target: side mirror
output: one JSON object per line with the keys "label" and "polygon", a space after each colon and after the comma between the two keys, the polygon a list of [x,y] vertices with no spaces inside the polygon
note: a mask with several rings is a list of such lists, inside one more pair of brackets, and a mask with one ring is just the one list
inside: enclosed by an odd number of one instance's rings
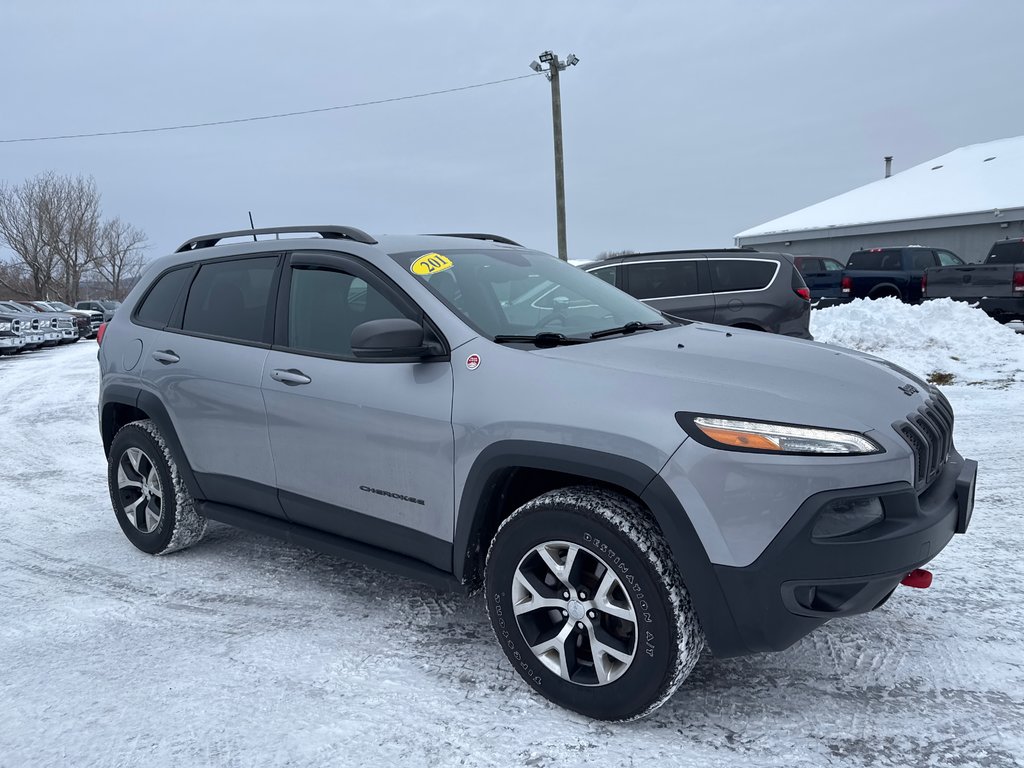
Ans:
{"label": "side mirror", "polygon": [[423,325],[407,318],[391,318],[367,321],[355,327],[351,334],[351,349],[356,358],[373,359],[410,358],[421,358],[441,353],[435,345],[425,343]]}

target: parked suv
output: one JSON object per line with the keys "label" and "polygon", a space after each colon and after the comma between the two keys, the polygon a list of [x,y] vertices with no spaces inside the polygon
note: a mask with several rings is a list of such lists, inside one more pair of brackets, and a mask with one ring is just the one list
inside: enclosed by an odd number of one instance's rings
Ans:
{"label": "parked suv", "polygon": [[[451,588],[483,588],[489,617],[501,647],[523,680],[552,701],[597,719],[640,718],[666,700],[690,672],[706,644],[719,657],[786,648],[831,618],[872,610],[969,524],[977,466],[953,448],[953,412],[938,389],[882,359],[809,341],[670,319],[596,277],[543,253],[494,241],[445,236],[372,236],[350,227],[289,227],[198,236],[151,265],[101,335],[99,417],[113,511],[127,539],[144,552],[163,554],[197,543],[211,518]],[[322,235],[224,244],[225,238],[311,233]]]}
{"label": "parked suv", "polygon": [[676,317],[809,339],[810,292],[789,255],[754,251],[750,249],[725,249],[721,250],[673,251],[625,255],[586,264],[582,268],[621,289],[661,312]]}

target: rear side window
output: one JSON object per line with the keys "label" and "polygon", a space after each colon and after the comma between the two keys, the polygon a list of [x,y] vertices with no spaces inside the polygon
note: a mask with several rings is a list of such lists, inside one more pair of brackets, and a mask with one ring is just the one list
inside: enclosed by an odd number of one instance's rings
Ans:
{"label": "rear side window", "polygon": [[191,265],[165,273],[156,282],[143,300],[134,317],[139,324],[155,328],[164,328],[169,323],[170,317],[182,289],[191,271]]}
{"label": "rear side window", "polygon": [[994,244],[991,249],[985,263],[990,264],[1009,264],[1024,263],[1024,241],[1015,240],[1013,241],[1005,241]]}
{"label": "rear side window", "polygon": [[927,250],[914,249],[912,252],[912,268],[916,270],[923,270],[936,265],[936,258],[933,251]]}
{"label": "rear side window", "polygon": [[775,261],[755,260],[723,259],[708,259],[711,275],[712,287],[715,292],[725,292],[759,290],[766,288],[772,281],[778,269],[778,265]]}
{"label": "rear side window", "polygon": [[183,327],[184,331],[204,334],[242,341],[261,342],[265,340],[271,287],[278,260],[275,256],[203,264],[191,286],[185,308]]}
{"label": "rear side window", "polygon": [[687,261],[669,261],[632,264],[627,265],[630,294],[639,299],[654,299],[699,294],[698,269],[698,260]]}
{"label": "rear side window", "polygon": [[891,249],[887,250],[879,249],[878,250],[854,252],[850,257],[846,268],[850,270],[896,271],[901,268],[900,250]]}

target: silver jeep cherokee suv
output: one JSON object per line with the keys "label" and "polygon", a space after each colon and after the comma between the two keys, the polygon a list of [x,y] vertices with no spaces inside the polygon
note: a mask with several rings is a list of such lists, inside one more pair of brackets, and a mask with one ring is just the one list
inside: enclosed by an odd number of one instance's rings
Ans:
{"label": "silver jeep cherokee suv", "polygon": [[[198,236],[152,264],[101,335],[100,421],[113,509],[126,537],[145,553],[168,553],[198,542],[211,518],[451,588],[484,588],[487,610],[500,646],[526,682],[551,701],[598,719],[623,720],[644,716],[673,694],[706,646],[720,657],[785,648],[831,618],[872,610],[968,525],[977,466],[953,449],[953,413],[940,391],[882,359],[812,342],[667,318],[604,281],[547,255],[493,236],[381,236],[346,227],[312,226]],[[225,238],[320,234],[222,245]]]}

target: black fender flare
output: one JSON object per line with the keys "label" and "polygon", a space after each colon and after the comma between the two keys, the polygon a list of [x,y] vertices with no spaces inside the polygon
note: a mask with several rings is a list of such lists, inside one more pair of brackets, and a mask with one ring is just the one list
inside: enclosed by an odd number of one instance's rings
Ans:
{"label": "black fender flare", "polygon": [[109,453],[109,440],[113,438],[112,417],[107,407],[110,404],[117,403],[130,406],[145,413],[157,426],[175,460],[180,476],[193,498],[200,501],[206,499],[182,447],[168,412],[161,400],[152,392],[122,384],[114,384],[105,388],[100,409],[101,431],[104,441],[104,449]]}
{"label": "black fender flare", "polygon": [[717,575],[687,514],[671,489],[655,470],[640,461],[597,450],[541,442],[509,440],[494,443],[480,453],[469,472],[458,507],[453,550],[454,575],[461,583],[466,581],[487,513],[488,506],[496,501],[502,490],[498,482],[506,470],[519,468],[547,470],[585,478],[606,485],[613,485],[634,495],[648,507],[662,531],[693,602],[709,645],[716,655],[727,656],[745,652],[736,625]]}

